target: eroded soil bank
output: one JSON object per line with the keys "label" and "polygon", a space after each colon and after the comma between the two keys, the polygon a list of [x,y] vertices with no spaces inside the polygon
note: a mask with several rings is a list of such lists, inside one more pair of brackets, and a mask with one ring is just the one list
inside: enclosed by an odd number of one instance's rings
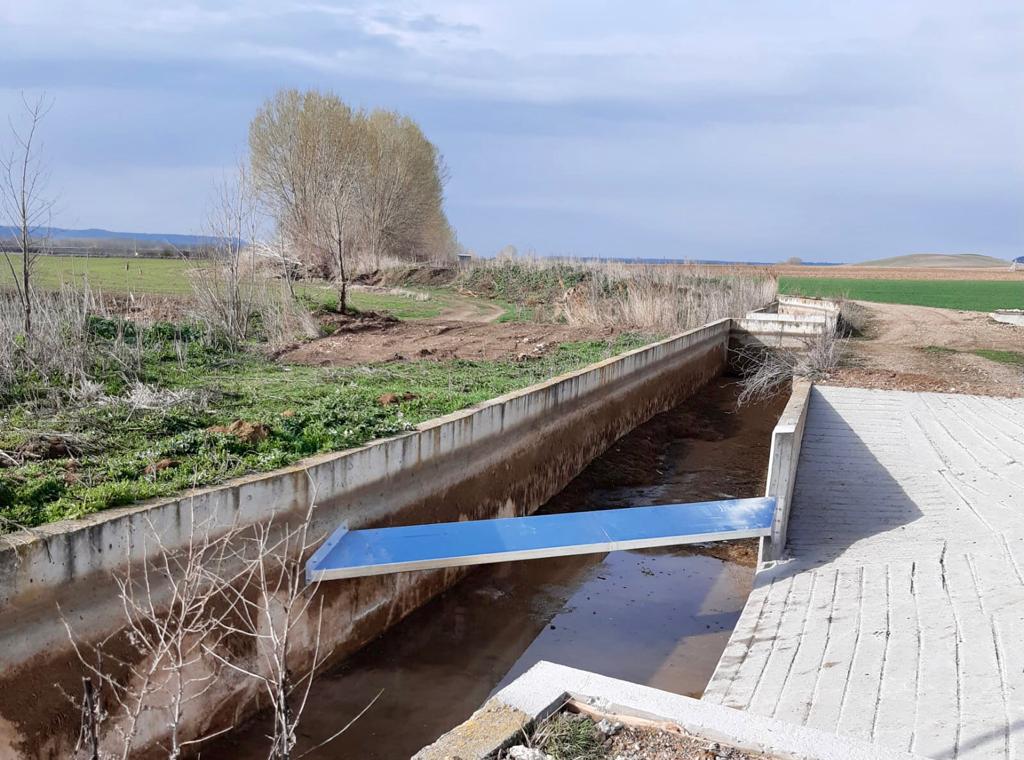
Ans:
{"label": "eroded soil bank", "polygon": [[[703,548],[678,548],[560,558],[486,566],[476,569],[451,590],[420,609],[314,684],[300,729],[299,753],[317,745],[344,725],[382,690],[379,700],[344,735],[305,757],[391,760],[408,756],[466,718],[494,691],[542,658],[698,697],[713,670],[749,592],[756,549],[749,541]],[[735,411],[736,384],[719,378],[682,406],[658,416],[622,439],[541,509],[556,512],[754,496],[763,493],[771,430],[786,400],[782,398]],[[202,752],[203,758],[259,757],[265,755],[267,723],[259,719]]]}

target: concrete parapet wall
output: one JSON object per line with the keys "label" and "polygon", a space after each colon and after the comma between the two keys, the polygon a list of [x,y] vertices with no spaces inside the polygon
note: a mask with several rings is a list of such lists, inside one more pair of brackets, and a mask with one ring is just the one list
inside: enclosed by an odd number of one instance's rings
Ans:
{"label": "concrete parapet wall", "polygon": [[820,316],[825,318],[831,329],[836,329],[840,312],[840,307],[838,303],[828,299],[812,298],[788,295],[779,295],[777,310],[779,314],[799,317]]}
{"label": "concrete parapet wall", "polygon": [[779,296],[777,301],[764,308],[749,312],[742,318],[733,320],[731,342],[734,347],[758,346],[798,350],[805,347],[808,341],[825,332],[834,333],[838,328],[839,303],[824,299],[815,299],[792,296]]}
{"label": "concrete parapet wall", "polygon": [[807,341],[820,334],[828,328],[827,319],[822,316],[799,316],[768,313],[751,313],[740,319],[733,320],[732,341],[740,346],[757,345],[775,348],[788,348],[799,349],[804,347]]}
{"label": "concrete parapet wall", "polygon": [[1002,309],[1004,310],[998,310],[989,314],[990,318],[997,322],[1024,327],[1024,310]]}
{"label": "concrete parapet wall", "polygon": [[813,384],[805,380],[795,380],[793,386],[790,399],[772,433],[768,475],[765,495],[776,497],[776,509],[770,537],[760,539],[759,564],[780,559],[785,548],[789,517],[798,464]]}
{"label": "concrete parapet wall", "polygon": [[[213,520],[220,525],[251,525],[273,518],[303,515],[312,500],[318,504],[313,531],[324,536],[343,521],[355,528],[525,515],[545,503],[613,442],[655,414],[677,405],[725,369],[731,320],[725,319],[419,426],[415,431],[348,451],[320,456],[289,468],[187,493],[180,497],[105,511],[84,519],[57,523],[32,531],[0,537],[0,756],[64,757],[77,729],[77,716],[53,684],[77,694],[80,672],[58,616],[58,606],[83,642],[95,642],[119,631],[123,620],[112,576],[142,562],[144,536],[152,529],[170,549],[187,544],[193,522]],[[461,570],[438,570],[329,582],[322,585],[324,630],[320,650],[333,650],[335,661],[356,650],[461,577]],[[252,685],[239,676],[225,675],[204,699],[191,704],[182,733],[192,736],[218,728],[255,707]],[[161,739],[162,718],[154,713],[142,733],[150,742]],[[312,638],[295,635],[297,651],[312,650]]]}

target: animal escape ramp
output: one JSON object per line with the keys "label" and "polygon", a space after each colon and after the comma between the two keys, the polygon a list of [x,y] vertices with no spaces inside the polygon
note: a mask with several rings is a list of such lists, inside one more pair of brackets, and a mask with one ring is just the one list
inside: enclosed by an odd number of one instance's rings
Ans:
{"label": "animal escape ramp", "polygon": [[769,536],[776,505],[775,497],[638,507],[595,511],[349,531],[343,524],[313,554],[306,566],[307,579],[311,582],[402,572],[624,550]]}

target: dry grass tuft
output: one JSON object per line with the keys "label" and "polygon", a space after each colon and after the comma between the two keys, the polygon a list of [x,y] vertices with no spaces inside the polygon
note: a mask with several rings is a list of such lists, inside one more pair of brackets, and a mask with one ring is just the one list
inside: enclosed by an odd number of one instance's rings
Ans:
{"label": "dry grass tuft", "polygon": [[734,359],[743,372],[742,389],[737,401],[739,406],[769,398],[795,378],[804,378],[814,381],[821,380],[838,368],[845,351],[847,341],[834,332],[825,331],[816,337],[806,341],[803,350],[776,349],[760,346],[748,346],[734,350]]}
{"label": "dry grass tuft", "polygon": [[[4,396],[3,389],[13,389],[25,375],[32,375],[41,379],[53,379],[70,384],[83,380],[91,363],[88,342],[88,320],[90,314],[102,313],[103,308],[98,298],[94,298],[88,287],[76,288],[65,286],[57,291],[39,291],[34,293],[34,315],[31,335],[25,335],[22,306],[13,293],[0,291],[0,397]],[[127,362],[130,358],[126,355],[119,360]]]}
{"label": "dry grass tuft", "polygon": [[696,327],[722,318],[738,316],[773,301],[777,290],[777,281],[768,269],[752,267],[714,268],[688,264],[641,264],[525,257],[476,260],[470,269],[459,275],[463,283],[486,282],[494,291],[485,294],[530,307],[537,320],[564,321],[574,325],[623,328],[647,332],[672,333]]}

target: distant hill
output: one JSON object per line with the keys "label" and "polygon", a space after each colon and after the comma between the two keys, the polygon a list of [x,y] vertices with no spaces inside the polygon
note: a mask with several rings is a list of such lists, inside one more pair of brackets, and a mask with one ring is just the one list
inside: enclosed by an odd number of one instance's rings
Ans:
{"label": "distant hill", "polygon": [[978,254],[912,254],[857,263],[849,266],[881,267],[890,268],[1010,268],[1010,261]]}
{"label": "distant hill", "polygon": [[[124,232],[93,228],[83,229],[49,228],[51,241],[60,241],[57,245],[69,245],[73,243],[80,246],[101,248],[113,241],[118,241],[118,248],[130,247],[134,242],[141,248],[171,246],[187,248],[208,243],[212,239],[206,236],[169,233],[152,233]],[[0,238],[9,237],[15,232],[14,228],[0,225]]]}

